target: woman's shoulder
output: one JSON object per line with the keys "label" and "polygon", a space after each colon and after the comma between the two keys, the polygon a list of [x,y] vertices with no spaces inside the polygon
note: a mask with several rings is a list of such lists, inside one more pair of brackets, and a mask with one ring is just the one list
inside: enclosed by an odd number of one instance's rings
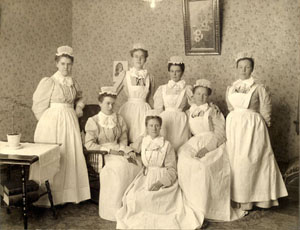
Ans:
{"label": "woman's shoulder", "polygon": [[209,103],[210,113],[213,115],[222,114],[222,113],[218,106],[212,102]]}

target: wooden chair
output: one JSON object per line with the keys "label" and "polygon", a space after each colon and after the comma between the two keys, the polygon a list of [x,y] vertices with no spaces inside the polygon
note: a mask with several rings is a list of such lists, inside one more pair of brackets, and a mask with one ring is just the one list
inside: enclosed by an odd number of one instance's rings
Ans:
{"label": "wooden chair", "polygon": [[[87,150],[83,144],[83,153],[84,153],[87,165],[89,179],[91,194],[91,200],[96,203],[100,202],[99,201],[99,193],[100,189],[99,174],[100,169],[99,166],[99,161],[100,157],[102,158],[103,166],[105,165],[105,160],[104,155],[108,153],[107,152],[98,150]],[[85,126],[87,121],[89,117],[91,117],[99,113],[100,109],[99,105],[95,104],[87,104],[83,110],[83,115],[79,120],[80,131],[82,132],[83,136],[83,142],[84,144]]]}

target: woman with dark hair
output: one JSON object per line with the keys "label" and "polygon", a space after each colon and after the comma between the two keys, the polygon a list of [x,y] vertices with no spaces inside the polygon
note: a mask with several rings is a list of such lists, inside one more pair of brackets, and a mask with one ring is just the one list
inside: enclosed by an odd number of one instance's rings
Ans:
{"label": "woman with dark hair", "polygon": [[[102,87],[98,99],[101,110],[98,114],[88,119],[85,129],[86,130],[85,145],[88,150],[99,150],[106,151],[108,155],[105,155],[105,165],[100,173],[100,188],[101,186],[99,197],[99,215],[104,219],[114,221],[116,212],[121,206],[122,197],[126,189],[135,177],[141,168],[136,160],[136,156],[132,149],[128,146],[127,127],[122,117],[114,112],[113,110],[117,95],[113,87]],[[101,169],[102,167],[102,162],[99,162]]]}
{"label": "woman with dark hair", "polygon": [[120,75],[114,86],[117,90],[118,94],[123,87],[125,92],[125,93],[128,98],[128,101],[124,103],[121,107],[119,111],[120,115],[124,118],[128,128],[128,138],[130,143],[134,142],[139,136],[143,135],[145,131],[144,122],[146,112],[151,108],[148,103],[152,104],[152,96],[154,88],[154,79],[144,67],[148,57],[148,52],[144,45],[140,43],[133,44],[133,48],[130,52],[132,59],[133,67],[128,70],[130,71],[123,71]]}
{"label": "woman with dark hair", "polygon": [[149,110],[145,119],[146,127],[146,136],[142,139],[139,151],[140,151],[143,165],[143,169],[137,176],[127,189],[123,198],[122,206],[118,211],[116,216],[117,222],[117,229],[195,229],[201,226],[203,221],[203,216],[196,217],[192,209],[185,205],[177,179],[176,162],[176,158],[174,150],[169,141],[160,135],[160,129],[163,121],[158,111],[153,110]]}
{"label": "woman with dark hair", "polygon": [[226,120],[227,149],[229,156],[232,172],[231,199],[235,202],[244,210],[251,210],[254,205],[261,208],[269,208],[273,206],[278,206],[278,198],[287,196],[287,191],[277,164],[272,148],[267,127],[271,126],[271,100],[266,88],[251,76],[254,66],[254,58],[248,53],[243,52],[238,54],[236,61],[238,79],[227,89],[226,96],[227,105],[230,112]]}
{"label": "woman with dark hair", "polygon": [[208,100],[213,90],[212,89],[210,81],[203,79],[198,79],[193,88],[192,107],[187,111],[189,128],[193,136],[182,146],[178,149],[178,178],[179,184],[183,191],[184,196],[189,204],[196,214],[204,215],[206,219],[210,219],[222,221],[228,221],[237,219],[245,215],[245,212],[231,208],[230,191],[230,166],[228,157],[226,152],[225,141],[225,120],[218,107]]}
{"label": "woman with dark hair", "polygon": [[[55,176],[52,182],[50,181],[54,204],[62,204],[68,202],[73,202],[77,203],[84,200],[90,199],[90,191],[86,164],[82,148],[82,143],[79,128],[78,117],[82,116],[82,110],[85,105],[83,101],[81,92],[76,81],[71,77],[71,73],[74,59],[72,47],[67,46],[62,46],[57,49],[55,60],[58,71],[53,76],[43,78],[40,82],[33,96],[33,104],[32,109],[38,121],[34,136],[34,141],[44,143],[61,143],[60,149],[61,153],[59,172]],[[36,204],[38,205],[49,206],[49,202],[44,195]],[[30,170],[31,175],[37,172]]]}
{"label": "woman with dark hair", "polygon": [[176,152],[179,147],[187,141],[189,137],[189,130],[187,124],[187,117],[184,111],[188,105],[188,101],[192,94],[191,87],[186,84],[182,77],[184,73],[185,67],[182,57],[176,56],[172,56],[168,62],[168,70],[170,79],[168,83],[159,87],[155,93],[154,98],[154,108],[162,112],[160,115],[163,120],[161,131],[161,135],[165,137],[172,145]]}

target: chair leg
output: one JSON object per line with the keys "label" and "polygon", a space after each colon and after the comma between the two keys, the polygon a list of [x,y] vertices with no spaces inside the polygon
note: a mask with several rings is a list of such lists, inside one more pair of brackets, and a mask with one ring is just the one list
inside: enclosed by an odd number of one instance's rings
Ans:
{"label": "chair leg", "polygon": [[45,183],[48,195],[48,198],[50,202],[51,207],[53,214],[54,219],[57,219],[57,215],[56,210],[53,204],[53,200],[51,191],[49,181],[47,181],[49,180],[45,181]]}

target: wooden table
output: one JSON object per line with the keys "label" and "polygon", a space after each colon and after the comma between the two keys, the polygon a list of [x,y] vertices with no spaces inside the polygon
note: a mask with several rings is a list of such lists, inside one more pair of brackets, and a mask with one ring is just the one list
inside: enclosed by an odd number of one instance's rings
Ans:
{"label": "wooden table", "polygon": [[[45,183],[46,184],[47,192],[51,207],[54,216],[56,216],[55,208],[54,208],[49,181],[58,171],[59,161],[60,156],[59,145],[57,144],[51,144],[29,143],[21,143],[21,149],[13,149],[8,147],[6,142],[0,142],[0,164],[15,165],[20,165],[22,173],[22,189],[23,211],[24,229],[27,229],[27,194],[26,189],[25,170],[25,166],[34,166],[34,170],[40,170],[42,175],[38,178],[35,177],[31,178],[40,184]],[[50,174],[43,174],[42,171],[46,167],[54,168]],[[43,164],[39,162],[42,158]],[[47,161],[51,161],[51,162],[47,164]]]}

